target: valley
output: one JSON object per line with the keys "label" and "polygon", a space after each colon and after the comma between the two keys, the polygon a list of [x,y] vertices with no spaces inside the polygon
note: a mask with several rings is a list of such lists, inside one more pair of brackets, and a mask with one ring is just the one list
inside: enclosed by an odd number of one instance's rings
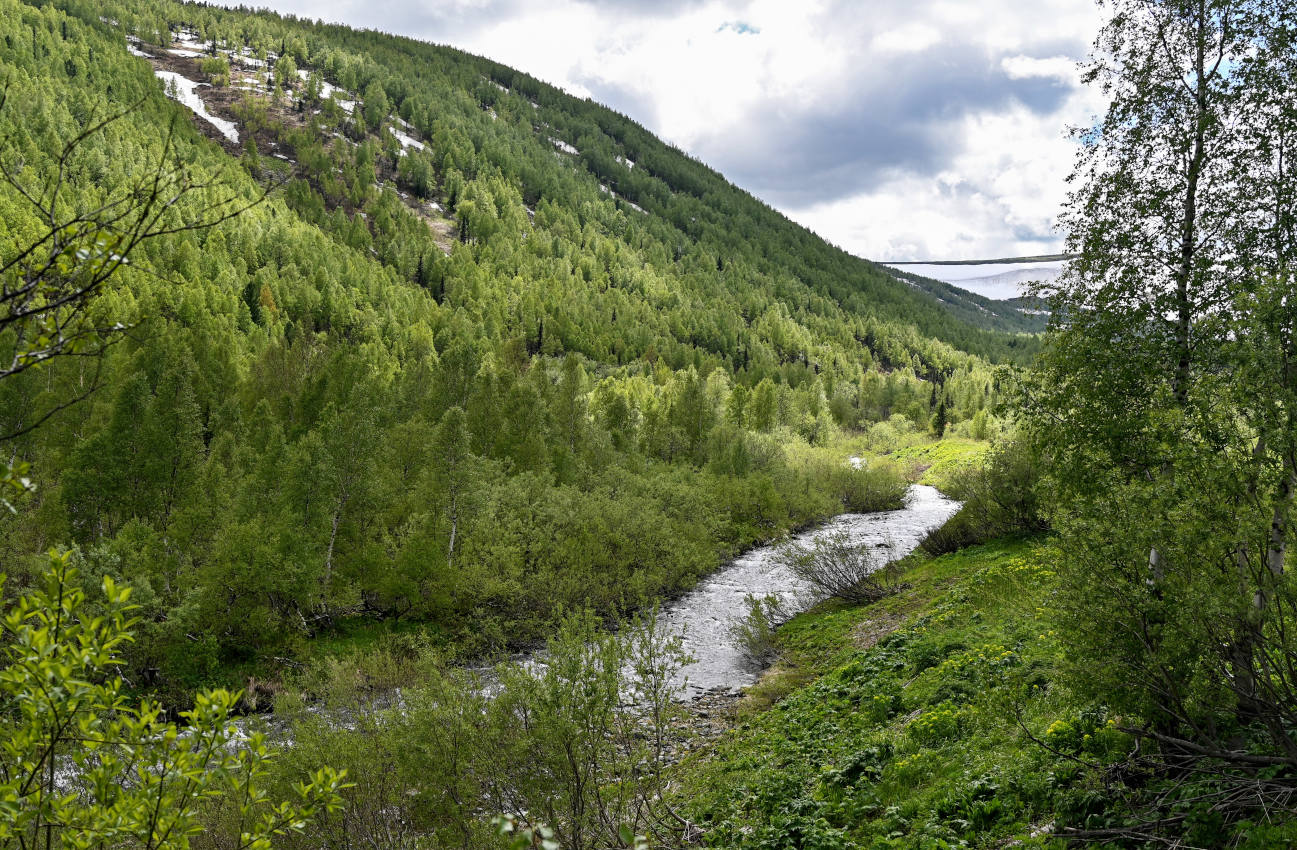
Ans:
{"label": "valley", "polygon": [[[833,245],[631,116],[456,47],[267,10],[161,0],[0,0],[0,848],[88,848],[725,848],[1272,847],[1297,841],[1292,554],[1297,418],[1291,235],[1293,114],[1297,8],[1229,2],[1229,26],[1212,5],[1120,2],[1095,41],[1089,71],[1109,110],[1079,135],[1056,256],[877,264]],[[844,138],[877,156],[877,175],[852,175],[862,193],[920,165],[968,200],[935,138],[903,143],[844,107],[791,169],[807,167]],[[989,72],[1013,92],[984,102],[1021,122],[1082,89],[1047,58],[1003,55]],[[739,64],[782,34],[736,18],[711,27]],[[896,97],[946,92],[916,71]],[[1024,224],[997,244],[1038,244]],[[1047,302],[1022,297],[1029,280],[1052,290]]]}
{"label": "valley", "polygon": [[1066,261],[1065,257],[1049,257],[1018,262],[1007,260],[884,263],[892,268],[963,287],[988,298],[1001,301],[1010,301],[1027,295],[1026,286],[1030,284],[1054,285],[1063,273]]}

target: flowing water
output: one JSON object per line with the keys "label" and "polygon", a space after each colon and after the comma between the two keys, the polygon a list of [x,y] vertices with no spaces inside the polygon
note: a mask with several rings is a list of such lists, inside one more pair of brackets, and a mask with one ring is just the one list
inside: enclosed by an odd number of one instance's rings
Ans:
{"label": "flowing water", "polygon": [[[736,645],[730,634],[732,624],[746,613],[745,595],[773,596],[780,601],[781,609],[790,614],[802,611],[823,598],[778,562],[774,544],[753,549],[702,581],[693,591],[666,606],[661,616],[672,632],[683,632],[685,649],[696,660],[681,671],[685,679],[684,698],[692,698],[709,691],[734,691],[755,681],[761,669]],[[805,544],[826,535],[845,532],[851,543],[868,547],[875,552],[878,566],[912,552],[928,531],[940,526],[959,509],[960,503],[948,498],[929,485],[912,485],[908,490],[904,509],[864,514],[841,514],[823,525],[794,538]]]}
{"label": "flowing water", "polygon": [[[778,562],[776,544],[752,549],[708,577],[686,595],[664,606],[659,617],[670,633],[683,634],[684,650],[696,660],[681,670],[681,697],[688,700],[709,692],[733,692],[756,681],[762,668],[748,657],[730,635],[732,624],[746,613],[745,595],[774,596],[789,615],[805,610],[823,597]],[[912,552],[930,530],[940,526],[961,507],[931,486],[913,485],[907,491],[905,508],[892,511],[838,515],[821,526],[795,536],[796,542],[809,543],[821,537],[845,532],[849,543],[871,548],[878,566]],[[270,714],[237,719],[239,734],[230,746],[239,746],[250,728],[265,728],[284,745],[292,745],[289,729]],[[56,783],[60,789],[70,789],[78,774],[73,764],[60,764]],[[481,668],[482,684],[490,693],[498,684],[491,671]],[[347,727],[356,719],[345,712],[332,713],[332,722]],[[523,660],[527,665],[544,666],[544,651],[530,654]],[[395,707],[402,703],[399,689],[384,704]],[[308,711],[328,711],[318,705]]]}

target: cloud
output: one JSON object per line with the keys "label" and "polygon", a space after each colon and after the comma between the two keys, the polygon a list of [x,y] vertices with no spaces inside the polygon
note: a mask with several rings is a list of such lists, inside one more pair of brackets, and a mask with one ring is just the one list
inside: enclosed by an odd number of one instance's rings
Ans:
{"label": "cloud", "polygon": [[702,136],[694,143],[700,156],[707,161],[726,159],[734,177],[777,205],[801,206],[818,201],[829,201],[874,188],[897,170],[933,174],[963,149],[968,140],[957,130],[968,116],[1023,107],[1036,114],[1051,115],[1069,95],[1069,86],[1052,77],[1010,77],[993,58],[975,49],[934,47],[896,57],[887,75],[879,74],[876,68],[865,68],[842,80],[822,98],[809,102],[767,103],[747,112],[739,123]]}
{"label": "cloud", "polygon": [[1097,106],[1090,94],[1077,90],[1046,121],[1024,106],[967,115],[952,128],[952,134],[962,140],[959,150],[952,152],[935,172],[896,170],[868,190],[830,201],[785,208],[788,214],[833,242],[863,256],[885,260],[986,258],[1050,253],[1059,249],[1061,240],[1053,225],[1067,188],[1064,178],[1070,168],[1074,150],[1062,129],[1066,115],[1084,113]]}
{"label": "cloud", "polygon": [[455,42],[469,34],[491,26],[493,22],[511,18],[526,5],[525,0],[439,0],[427,3],[414,0],[268,0],[254,5],[327,23],[343,23],[355,27],[376,29],[386,32],[412,36],[437,43]]}
{"label": "cloud", "polygon": [[1052,78],[1066,83],[1071,81],[1076,73],[1077,60],[1064,56],[1056,56],[1045,58],[1032,57],[1018,54],[1001,58],[1000,66],[1010,79],[1017,80],[1036,78]]}
{"label": "cloud", "polygon": [[943,41],[943,33],[935,27],[924,23],[911,22],[879,32],[870,39],[868,52],[874,55],[923,51]]}
{"label": "cloud", "polygon": [[704,5],[705,0],[578,0],[584,5],[614,14],[656,18],[668,18],[676,16],[685,10]]}

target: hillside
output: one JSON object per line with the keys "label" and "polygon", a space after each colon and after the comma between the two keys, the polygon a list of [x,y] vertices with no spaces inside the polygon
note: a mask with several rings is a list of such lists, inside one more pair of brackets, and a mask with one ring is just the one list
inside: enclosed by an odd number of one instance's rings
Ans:
{"label": "hillside", "polygon": [[[388,154],[394,175],[376,163],[379,179],[395,178],[412,208],[457,218],[456,174],[470,180],[482,169],[495,170],[516,188],[530,216],[543,199],[573,210],[588,198],[609,199],[676,256],[696,247],[723,272],[726,261],[747,263],[730,273],[758,288],[781,283],[831,301],[850,312],[901,323],[962,350],[995,360],[1018,359],[1033,350],[1030,342],[977,332],[981,329],[1024,331],[1027,327],[973,310],[951,310],[947,293],[933,299],[894,284],[888,271],[839,251],[724,180],[720,175],[657,139],[632,120],[591,102],[579,100],[512,69],[448,48],[334,26],[318,26],[266,14],[254,17],[180,7],[164,14],[178,41],[154,52],[153,65],[200,81],[212,78],[201,70],[206,55],[227,57],[232,83],[201,90],[214,111],[243,130],[241,143],[200,120],[197,126],[238,154],[252,135],[264,154],[272,153],[294,165],[294,176],[305,176],[311,167],[293,153],[303,140],[286,131],[306,128],[327,150],[335,145],[333,132],[357,142],[367,138]],[[287,93],[280,101],[268,97],[276,46],[288,51],[300,80],[277,81]],[[209,39],[224,25],[234,28],[232,38]],[[289,47],[285,32],[294,32],[306,43]],[[303,102],[311,104],[314,122],[303,122]],[[369,102],[382,89],[381,103]]]}
{"label": "hillside", "polygon": [[[378,33],[168,0],[0,0],[0,828],[3,846],[227,850],[231,848],[894,848],[1119,846],[1266,848],[1297,845],[1297,313],[1290,149],[1297,140],[1297,3],[1109,3],[1081,79],[1109,105],[1081,134],[1062,217],[1068,268],[1049,300],[1052,323],[1029,302],[988,300],[957,285],[1052,263],[1043,257],[882,268],[832,248],[626,118],[476,56]],[[955,36],[934,46],[951,68],[974,68],[988,56]],[[1044,57],[1001,63],[1003,72],[1059,70],[1053,38]],[[993,7],[982,29],[1006,44],[998,21],[1041,27]],[[920,75],[875,62],[864,70],[886,82]],[[972,72],[955,95],[1000,88]],[[1017,143],[1026,101],[1004,102]]]}
{"label": "hillside", "polygon": [[[1002,272],[952,281],[943,279],[937,264],[902,264],[883,264],[897,278],[939,300],[951,313],[976,323],[1008,332],[1027,333],[1043,333],[1048,325],[1048,314],[1038,300],[1013,295],[1022,291],[1022,284],[1043,279],[1039,274],[1027,270]],[[990,297],[956,286],[954,282],[965,282],[968,286],[992,293],[997,297]],[[981,265],[959,266],[962,273],[965,269],[981,269]]]}
{"label": "hillside", "polygon": [[[614,616],[689,585],[740,548],[844,509],[877,507],[869,489],[827,447],[842,434],[869,431],[880,444],[931,428],[983,435],[994,430],[1000,398],[988,364],[1028,357],[1037,343],[971,311],[957,312],[868,263],[839,252],[621,116],[483,59],[399,38],[259,14],[164,2],[0,3],[0,56],[9,82],[0,124],[11,184],[0,186],[0,241],[8,258],[40,238],[46,223],[30,198],[50,197],[56,214],[133,208],[153,177],[193,188],[159,211],[158,236],[141,244],[94,300],[78,350],[0,381],[0,435],[6,455],[29,467],[38,487],[0,520],[0,548],[14,588],[33,583],[48,547],[71,545],[83,574],[122,576],[135,586],[143,629],[123,671],[132,686],[181,702],[201,683],[276,677],[297,659],[405,629],[420,633],[451,656],[487,655],[534,642],[572,605]],[[86,228],[64,255],[86,264],[123,238],[120,223]],[[29,337],[6,335],[0,343],[20,355]]]}

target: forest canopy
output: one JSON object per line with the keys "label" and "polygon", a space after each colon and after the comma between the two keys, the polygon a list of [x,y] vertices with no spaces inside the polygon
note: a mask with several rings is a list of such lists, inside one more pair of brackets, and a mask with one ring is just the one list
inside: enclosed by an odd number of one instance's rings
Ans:
{"label": "forest canopy", "polygon": [[[275,15],[167,2],[0,2],[0,53],[7,89],[0,120],[4,164],[16,181],[0,187],[0,241],[7,257],[40,240],[50,221],[138,196],[138,181],[164,170],[188,188],[85,305],[93,327],[113,330],[91,356],[57,357],[0,381],[0,431],[10,463],[38,485],[0,519],[0,555],[16,588],[35,585],[50,546],[71,546],[83,575],[126,577],[142,610],[138,640],[125,654],[129,681],[183,703],[196,688],[297,657],[312,644],[410,624],[428,632],[452,654],[488,654],[540,640],[563,608],[580,603],[612,616],[689,585],[737,550],[845,508],[868,509],[841,463],[817,451],[841,432],[870,429],[885,451],[912,433],[994,431],[1002,396],[989,362],[1029,357],[1037,343],[994,316],[977,323],[874,266],[829,246],[622,116],[488,61],[446,48]],[[113,224],[69,237],[68,252],[118,243]],[[0,353],[13,356],[35,323],[4,325]],[[62,190],[45,210],[20,188],[58,185]],[[209,119],[176,101],[191,84]]]}

